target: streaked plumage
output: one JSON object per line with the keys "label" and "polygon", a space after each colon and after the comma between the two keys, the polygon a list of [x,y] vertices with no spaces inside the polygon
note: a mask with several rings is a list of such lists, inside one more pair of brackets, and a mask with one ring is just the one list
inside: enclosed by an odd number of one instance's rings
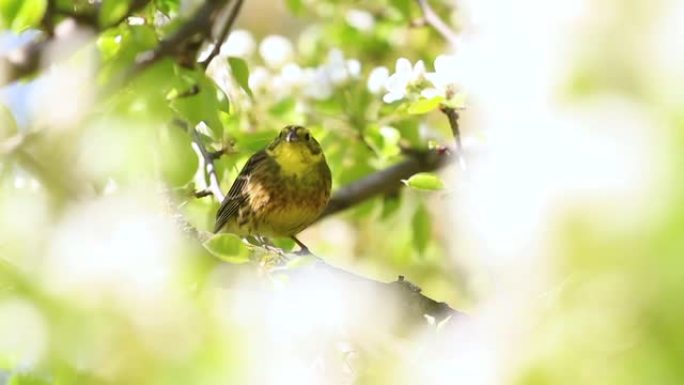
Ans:
{"label": "streaked plumage", "polygon": [[226,231],[242,236],[251,235],[270,237],[292,237],[315,221],[325,208],[330,197],[331,181],[331,174],[319,144],[303,126],[287,126],[269,146],[253,155],[244,166],[221,205],[217,213],[215,232]]}

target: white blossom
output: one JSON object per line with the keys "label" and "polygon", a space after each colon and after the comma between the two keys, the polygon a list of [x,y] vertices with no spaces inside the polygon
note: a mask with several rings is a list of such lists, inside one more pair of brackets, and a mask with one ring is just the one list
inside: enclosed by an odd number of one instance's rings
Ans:
{"label": "white blossom", "polygon": [[462,72],[460,64],[456,56],[457,55],[440,55],[436,58],[434,63],[435,71],[425,74],[425,78],[432,84],[432,87],[427,88],[421,92],[421,95],[427,98],[441,96],[450,99],[455,95],[458,78]]}
{"label": "white blossom", "polygon": [[270,35],[263,39],[259,47],[259,53],[267,65],[272,68],[279,68],[287,62],[290,61],[293,55],[294,51],[292,43],[285,37],[278,35]]}
{"label": "white blossom", "polygon": [[303,91],[305,95],[314,99],[321,100],[329,98],[332,94],[333,90],[328,73],[323,67],[318,67],[316,68],[308,68],[304,69],[304,86]]}
{"label": "white blossom", "polygon": [[410,61],[405,58],[399,58],[396,63],[395,68],[395,72],[386,80],[385,87],[387,91],[382,100],[386,103],[391,103],[402,99],[407,96],[408,87],[413,83],[417,82],[425,78],[425,65],[421,59],[412,66]]}
{"label": "white blossom", "polygon": [[352,9],[347,12],[345,18],[348,24],[353,27],[361,31],[366,32],[372,30],[375,24],[375,20],[372,14],[366,11],[356,9]]}
{"label": "white blossom", "polygon": [[342,51],[338,49],[332,49],[329,53],[325,64],[324,65],[324,69],[330,81],[335,85],[339,85],[345,82],[351,78],[355,78],[359,76],[361,67],[360,62],[355,59],[346,60]]}
{"label": "white blossom", "polygon": [[380,93],[384,88],[384,86],[387,81],[389,77],[389,71],[385,66],[381,66],[373,69],[368,76],[367,87],[370,92],[374,94]]}
{"label": "white blossom", "polygon": [[304,75],[304,71],[300,66],[295,63],[289,63],[284,65],[280,72],[269,81],[269,90],[276,99],[281,99],[291,94],[296,89],[303,85],[306,79]]}
{"label": "white blossom", "polygon": [[245,58],[253,54],[256,48],[256,43],[251,33],[245,30],[236,30],[231,32],[226,42],[221,45],[220,54],[223,56],[229,56]]}
{"label": "white blossom", "polygon": [[270,80],[271,76],[268,70],[261,66],[259,66],[252,69],[249,76],[248,83],[251,90],[255,92],[260,89],[264,87]]}
{"label": "white blossom", "polygon": [[361,70],[361,64],[359,60],[355,59],[347,59],[346,62],[346,67],[349,74],[351,78],[357,78],[360,76]]}

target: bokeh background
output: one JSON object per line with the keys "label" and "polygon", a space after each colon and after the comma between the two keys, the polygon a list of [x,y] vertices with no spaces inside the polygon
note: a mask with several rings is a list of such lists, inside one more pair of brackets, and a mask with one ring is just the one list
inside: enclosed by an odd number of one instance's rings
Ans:
{"label": "bokeh background", "polygon": [[[0,384],[531,384],[677,384],[684,381],[684,305],[684,181],[681,177],[684,116],[684,3],[674,0],[464,1],[431,0],[427,4],[453,35],[440,33],[417,0],[346,1],[326,0],[245,1],[230,36],[205,70],[191,59],[161,60],[125,81],[121,80],[161,38],[171,36],[205,4],[200,0],[154,0],[125,17],[137,1],[0,1],[0,157]],[[332,168],[335,191],[403,161],[415,151],[455,151],[452,128],[439,105],[458,110],[464,158],[407,182],[405,188],[376,196],[313,225],[300,238],[329,264],[377,282],[391,282],[402,274],[426,295],[464,313],[443,320],[419,313],[410,321],[399,309],[403,300],[311,268],[308,261],[273,269],[263,264],[263,252],[228,236],[207,239],[218,203],[212,196],[194,196],[209,185],[193,136],[168,122],[180,117],[200,133],[203,146],[223,154],[215,162],[222,192],[226,192],[243,163],[285,124],[307,124],[321,143]],[[21,48],[45,40],[38,72],[16,79],[11,69]],[[200,62],[212,51],[211,38],[193,43]],[[179,97],[197,86],[197,95]]]}

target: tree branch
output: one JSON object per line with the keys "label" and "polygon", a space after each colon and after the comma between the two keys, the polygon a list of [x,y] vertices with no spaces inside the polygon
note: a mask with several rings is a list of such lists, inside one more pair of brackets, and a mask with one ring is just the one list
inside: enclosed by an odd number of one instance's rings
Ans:
{"label": "tree branch", "polygon": [[463,316],[464,314],[455,310],[445,303],[437,301],[424,295],[419,287],[406,280],[404,276],[399,276],[396,281],[386,282],[378,281],[359,275],[329,264],[320,258],[316,257],[314,268],[324,271],[332,275],[334,279],[338,279],[343,281],[348,284],[360,285],[365,289],[369,289],[374,292],[380,297],[385,298],[392,297],[400,299],[395,302],[399,304],[403,311],[403,316],[408,316],[415,322],[425,321],[425,315],[434,317],[437,322],[443,321],[449,317]]}
{"label": "tree branch", "polygon": [[218,10],[224,5],[227,0],[207,0],[196,12],[193,17],[180,27],[177,31],[167,38],[162,40],[155,49],[142,53],[138,56],[134,65],[123,75],[123,84],[132,79],[149,67],[165,57],[172,56],[182,53],[187,57],[191,57],[193,62],[197,51],[191,52],[181,52],[185,49],[192,38],[200,35],[203,40],[210,32],[213,20]]}
{"label": "tree branch", "polygon": [[458,113],[455,108],[451,107],[443,106],[439,109],[447,116],[453,134],[456,147],[458,153],[460,154],[462,151],[462,144],[460,134],[459,125],[458,121],[459,117]]}
{"label": "tree branch", "polygon": [[4,57],[0,58],[0,74],[4,73],[4,76],[0,76],[0,87],[25,77],[29,76],[35,73],[39,70],[42,57],[48,44],[48,40],[44,37],[37,40],[12,51]]}
{"label": "tree branch", "polygon": [[205,176],[208,180],[206,189],[195,193],[195,196],[199,198],[206,196],[210,194],[214,196],[220,204],[225,197],[221,190],[219,181],[214,163],[215,153],[207,151],[207,150],[202,141],[199,133],[195,127],[189,127],[188,123],[179,119],[175,119],[172,123],[191,135],[193,148],[199,155],[201,163],[201,168],[204,172]]}
{"label": "tree branch", "polygon": [[236,0],[235,4],[233,5],[227,18],[221,30],[218,38],[211,51],[205,60],[200,64],[202,68],[206,69],[211,61],[215,57],[219,54],[221,46],[227,39],[231,31],[233,25],[241,9],[242,4],[244,0]]}
{"label": "tree branch", "polygon": [[402,186],[402,181],[419,172],[426,172],[433,171],[442,167],[448,163],[450,157],[446,151],[432,150],[430,151],[413,153],[404,161],[380,171],[374,173],[356,182],[340,188],[337,191],[330,200],[326,209],[318,219],[334,214],[338,212],[360,203],[365,200],[377,195],[389,193],[394,191]]}
{"label": "tree branch", "polygon": [[440,18],[429,4],[427,0],[417,0],[419,6],[423,14],[424,19],[426,23],[432,27],[450,43],[454,47],[456,47],[459,41],[459,39],[455,32]]}

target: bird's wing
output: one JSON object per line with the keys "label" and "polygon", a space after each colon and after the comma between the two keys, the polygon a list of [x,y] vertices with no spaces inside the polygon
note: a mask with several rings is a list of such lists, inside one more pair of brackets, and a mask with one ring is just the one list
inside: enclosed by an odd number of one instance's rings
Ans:
{"label": "bird's wing", "polygon": [[230,219],[238,214],[238,210],[245,202],[248,198],[245,189],[249,178],[255,166],[267,158],[266,150],[261,150],[250,157],[231,187],[227,195],[224,199],[217,213],[214,234],[222,229]]}

